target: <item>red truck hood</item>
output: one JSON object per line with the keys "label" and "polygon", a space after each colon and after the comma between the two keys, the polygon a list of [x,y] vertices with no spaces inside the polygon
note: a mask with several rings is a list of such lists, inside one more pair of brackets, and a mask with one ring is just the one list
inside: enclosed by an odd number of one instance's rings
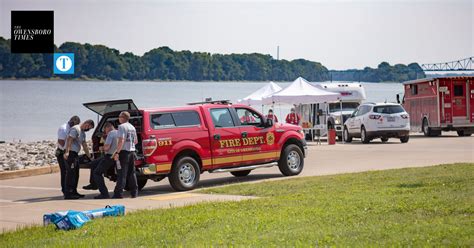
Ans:
{"label": "red truck hood", "polygon": [[286,131],[292,130],[293,131],[298,131],[302,129],[300,126],[292,125],[293,124],[281,123],[276,123],[275,126],[276,129],[284,129]]}

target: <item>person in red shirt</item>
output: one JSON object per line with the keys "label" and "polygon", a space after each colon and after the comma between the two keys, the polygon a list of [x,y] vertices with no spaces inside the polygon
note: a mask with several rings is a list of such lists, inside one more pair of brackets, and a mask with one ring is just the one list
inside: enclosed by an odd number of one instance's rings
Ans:
{"label": "person in red shirt", "polygon": [[266,116],[267,119],[272,119],[274,123],[277,123],[278,121],[278,119],[276,115],[275,116],[272,109],[269,109],[268,114]]}
{"label": "person in red shirt", "polygon": [[286,116],[286,123],[295,125],[299,125],[300,120],[300,116],[297,114],[296,113],[294,108],[291,108],[291,112]]}
{"label": "person in red shirt", "polygon": [[250,112],[246,110],[245,113],[245,115],[240,118],[240,120],[242,124],[248,124],[255,123],[255,121],[256,121],[254,117],[250,115]]}

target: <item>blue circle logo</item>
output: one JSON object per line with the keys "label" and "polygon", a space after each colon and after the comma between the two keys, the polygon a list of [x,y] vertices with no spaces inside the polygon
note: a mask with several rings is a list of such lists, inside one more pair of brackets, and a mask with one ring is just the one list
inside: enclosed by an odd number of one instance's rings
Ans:
{"label": "blue circle logo", "polygon": [[54,56],[54,66],[53,64],[54,70],[54,74],[74,74],[74,54],[72,53],[55,53]]}

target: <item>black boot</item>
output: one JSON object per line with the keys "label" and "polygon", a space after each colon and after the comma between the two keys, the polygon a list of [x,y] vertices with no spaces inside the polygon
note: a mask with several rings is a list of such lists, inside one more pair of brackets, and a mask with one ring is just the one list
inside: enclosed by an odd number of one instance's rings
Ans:
{"label": "black boot", "polygon": [[90,184],[82,187],[84,188],[82,189],[87,190],[97,190],[98,188],[98,186],[94,184]]}

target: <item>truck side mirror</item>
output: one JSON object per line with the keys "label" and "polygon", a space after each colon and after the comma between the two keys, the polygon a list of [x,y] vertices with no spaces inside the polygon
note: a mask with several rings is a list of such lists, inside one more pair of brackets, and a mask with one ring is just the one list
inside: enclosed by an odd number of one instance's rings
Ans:
{"label": "truck side mirror", "polygon": [[268,117],[265,121],[265,127],[272,127],[274,123],[273,124],[273,119],[269,118]]}

